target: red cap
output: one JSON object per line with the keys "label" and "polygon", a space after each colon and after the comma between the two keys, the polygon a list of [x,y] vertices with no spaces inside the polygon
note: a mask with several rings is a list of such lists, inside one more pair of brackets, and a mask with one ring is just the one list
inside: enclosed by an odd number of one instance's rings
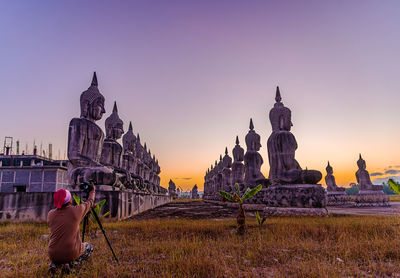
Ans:
{"label": "red cap", "polygon": [[66,190],[62,189],[60,189],[56,191],[53,196],[54,200],[54,206],[58,208],[61,208],[64,203],[65,198],[67,194]]}

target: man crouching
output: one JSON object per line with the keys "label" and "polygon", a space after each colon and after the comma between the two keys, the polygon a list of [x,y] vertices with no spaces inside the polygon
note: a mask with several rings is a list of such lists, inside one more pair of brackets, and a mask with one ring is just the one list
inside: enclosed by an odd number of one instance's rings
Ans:
{"label": "man crouching", "polygon": [[54,193],[54,205],[56,208],[50,211],[47,219],[50,230],[49,239],[48,254],[51,261],[49,270],[51,273],[55,273],[58,266],[63,265],[63,271],[69,273],[71,267],[81,264],[89,258],[93,251],[93,246],[86,242],[82,243],[80,233],[79,225],[94,203],[95,193],[95,187],[93,183],[87,201],[79,205],[73,206],[72,201],[71,194],[68,190],[60,189]]}

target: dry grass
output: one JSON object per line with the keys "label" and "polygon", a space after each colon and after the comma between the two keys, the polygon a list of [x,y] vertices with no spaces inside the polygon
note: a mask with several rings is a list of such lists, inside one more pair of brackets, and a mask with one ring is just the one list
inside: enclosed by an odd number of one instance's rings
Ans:
{"label": "dry grass", "polygon": [[389,195],[390,197],[390,201],[395,202],[400,201],[400,195]]}
{"label": "dry grass", "polygon": [[[88,277],[378,277],[397,277],[400,273],[400,232],[398,219],[394,217],[326,217],[324,218],[273,218],[267,220],[267,225],[261,229],[257,227],[254,219],[249,220],[247,235],[241,237],[234,232],[235,223],[233,219],[219,221],[215,220],[153,220],[111,223],[104,223],[107,233],[120,260],[119,266],[114,261],[102,235],[89,237],[89,241],[96,246],[92,258],[78,270],[74,270],[71,276]],[[49,263],[46,253],[47,239],[41,239],[41,235],[49,233],[46,224],[11,224],[0,224],[0,277],[46,277]]]}

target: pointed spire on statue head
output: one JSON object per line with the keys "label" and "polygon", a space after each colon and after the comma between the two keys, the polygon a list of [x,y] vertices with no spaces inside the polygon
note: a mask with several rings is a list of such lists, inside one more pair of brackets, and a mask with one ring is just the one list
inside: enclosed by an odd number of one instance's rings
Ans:
{"label": "pointed spire on statue head", "polygon": [[359,158],[361,161],[362,158],[361,153],[359,153]]}
{"label": "pointed spire on statue head", "polygon": [[147,146],[145,141],[144,145],[144,149],[147,153]]}
{"label": "pointed spire on statue head", "polygon": [[237,135],[236,138],[236,145],[239,145],[239,140]]}
{"label": "pointed spire on statue head", "polygon": [[254,130],[254,127],[253,122],[251,117],[250,119],[250,123],[249,128],[250,130]]}
{"label": "pointed spire on statue head", "polygon": [[217,166],[217,160],[215,160],[215,166]]}
{"label": "pointed spire on statue head", "polygon": [[276,91],[276,95],[275,99],[277,103],[280,103],[282,98],[281,99],[280,89],[279,91],[279,86],[277,86]]}
{"label": "pointed spire on statue head", "polygon": [[97,77],[96,72],[97,71],[94,71],[92,79],[91,86],[96,86],[97,88],[98,84]]}
{"label": "pointed spire on statue head", "polygon": [[222,161],[222,155],[220,153],[220,161]]}
{"label": "pointed spire on statue head", "polygon": [[133,131],[132,124],[131,120],[130,122],[128,130],[130,131]]}
{"label": "pointed spire on statue head", "polygon": [[225,155],[229,155],[228,154],[227,146],[225,150]]}
{"label": "pointed spire on statue head", "polygon": [[116,113],[118,113],[118,110],[117,105],[115,100],[114,102],[113,111],[111,112]]}
{"label": "pointed spire on statue head", "polygon": [[137,137],[138,142],[140,142],[140,136],[138,132]]}
{"label": "pointed spire on statue head", "polygon": [[328,160],[328,165],[326,166],[330,166],[330,164]]}

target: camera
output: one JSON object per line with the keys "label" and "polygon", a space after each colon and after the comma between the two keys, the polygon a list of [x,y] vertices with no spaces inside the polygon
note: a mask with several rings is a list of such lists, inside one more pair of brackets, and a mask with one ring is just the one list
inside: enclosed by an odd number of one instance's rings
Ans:
{"label": "camera", "polygon": [[94,180],[90,180],[86,182],[82,182],[79,186],[80,190],[86,193],[90,193],[88,192],[92,191],[93,187],[92,183],[95,184],[96,184]]}

